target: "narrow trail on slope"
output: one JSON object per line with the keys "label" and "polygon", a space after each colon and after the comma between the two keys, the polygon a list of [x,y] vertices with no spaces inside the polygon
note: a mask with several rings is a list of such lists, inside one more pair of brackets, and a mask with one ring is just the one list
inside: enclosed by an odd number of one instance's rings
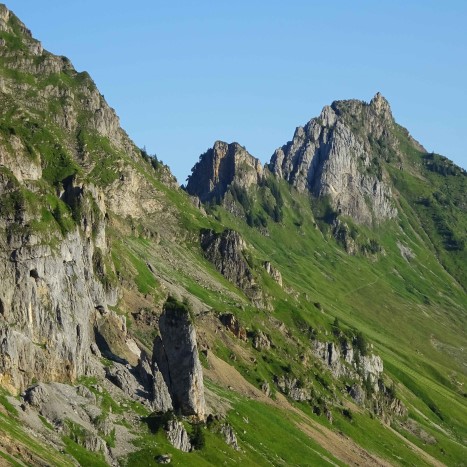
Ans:
{"label": "narrow trail on slope", "polygon": [[377,277],[374,281],[370,282],[358,287],[347,292],[343,294],[343,296],[347,296],[356,292],[360,290],[373,285],[377,283],[380,279],[380,277]]}

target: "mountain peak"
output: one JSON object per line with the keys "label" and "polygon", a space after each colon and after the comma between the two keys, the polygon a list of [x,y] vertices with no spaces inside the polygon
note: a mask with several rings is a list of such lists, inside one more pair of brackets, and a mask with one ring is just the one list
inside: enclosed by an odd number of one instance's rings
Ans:
{"label": "mountain peak", "polygon": [[389,104],[381,94],[377,93],[369,104],[359,100],[341,100],[324,107],[319,117],[311,120],[303,127],[297,128],[292,141],[276,150],[271,160],[270,169],[278,176],[285,179],[298,190],[304,192],[309,191],[317,197],[328,196],[335,211],[351,217],[359,223],[369,224],[394,217],[397,212],[393,204],[390,187],[385,183],[381,166],[371,146],[371,140],[378,140],[391,131],[393,120]]}
{"label": "mountain peak", "polygon": [[192,174],[188,177],[188,181],[186,189],[189,194],[199,197],[202,202],[208,201],[215,197],[222,198],[230,185],[235,182],[238,185],[246,188],[260,180],[263,173],[263,168],[260,161],[252,156],[245,148],[238,143],[234,142],[230,144],[222,141],[216,141],[210,149],[200,156],[199,160],[192,169]]}

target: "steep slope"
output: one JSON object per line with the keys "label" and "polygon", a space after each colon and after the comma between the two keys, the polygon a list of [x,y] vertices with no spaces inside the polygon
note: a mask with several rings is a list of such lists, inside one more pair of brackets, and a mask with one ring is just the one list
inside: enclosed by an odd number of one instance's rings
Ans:
{"label": "steep slope", "polygon": [[[2,6],[2,47],[1,51],[2,83],[1,89],[2,115],[0,154],[1,180],[2,275],[4,279],[0,299],[4,333],[3,354],[11,356],[1,365],[4,369],[11,365],[18,367],[11,376],[13,388],[21,390],[34,379],[50,378],[72,380],[89,370],[87,362],[94,333],[91,325],[108,306],[116,304],[117,292],[112,281],[112,266],[107,259],[109,248],[105,228],[111,211],[114,215],[135,217],[161,209],[156,199],[156,190],[138,171],[147,167],[138,150],[119,126],[117,117],[105,102],[86,73],[77,73],[66,58],[54,56],[45,51],[20,21]],[[147,198],[141,197],[140,192],[147,193]]]}
{"label": "steep slope", "polygon": [[[379,95],[369,105],[356,100],[335,103],[304,128],[297,140],[278,150],[267,168],[239,145],[216,142],[194,168],[185,193],[176,186],[169,170],[132,143],[87,73],[76,73],[68,59],[47,53],[12,12],[0,6],[0,97],[2,104],[0,123],[0,334],[0,455],[10,463],[103,465],[108,464],[144,465],[172,458],[174,463],[196,465],[387,464],[461,464],[465,456],[465,369],[463,361],[466,297],[461,287],[465,200],[463,172],[437,156],[426,155],[393,120],[387,102]],[[429,179],[441,193],[454,192],[453,200],[426,195]],[[432,230],[440,215],[450,226]],[[193,196],[205,202],[206,213]]]}
{"label": "steep slope", "polygon": [[[19,403],[3,394],[6,410],[1,431],[7,441],[0,444],[8,452],[17,452],[20,459],[34,458],[37,463],[68,463],[70,455],[85,465],[109,463],[136,448],[127,445],[135,436],[127,429],[118,428],[114,398],[132,406],[123,416],[125,424],[135,411],[144,415],[182,389],[173,384],[168,391],[156,365],[149,365],[142,351],[152,354],[152,343],[158,322],[154,322],[146,345],[137,343],[128,331],[120,304],[126,312],[126,301],[156,304],[160,313],[168,293],[153,287],[157,283],[143,259],[120,244],[123,239],[144,232],[145,237],[173,237],[172,232],[179,229],[180,216],[169,196],[181,198],[184,215],[190,216],[195,210],[185,195],[180,195],[170,171],[135,146],[121,128],[115,113],[107,104],[87,74],[76,72],[67,58],[49,54],[5,5],[0,5],[0,64],[2,113],[0,127],[0,310],[0,385],[14,395],[22,393],[23,407],[19,412]],[[53,459],[47,449],[36,449],[21,425],[68,453],[63,459]],[[203,401],[202,377],[196,389],[189,391]],[[172,372],[189,373],[191,369],[175,362]],[[200,368],[196,343],[188,348]],[[204,408],[199,403],[199,418],[204,419]],[[56,383],[78,384],[82,385],[72,388]],[[153,216],[143,226],[138,220]],[[164,229],[153,230],[156,224],[164,224]],[[32,447],[22,448],[21,439]],[[161,411],[168,411],[168,400]],[[187,342],[193,342],[192,330]],[[97,380],[106,387],[96,386]],[[112,255],[118,260],[115,267]]]}

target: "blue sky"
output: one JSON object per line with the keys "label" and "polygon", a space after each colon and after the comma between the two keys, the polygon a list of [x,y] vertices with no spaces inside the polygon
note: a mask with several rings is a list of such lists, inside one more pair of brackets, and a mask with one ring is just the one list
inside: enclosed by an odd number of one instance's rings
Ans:
{"label": "blue sky", "polygon": [[87,70],[110,105],[116,109],[123,127],[140,147],[144,146],[170,166],[179,181],[183,182],[200,155],[218,139],[239,142],[263,162],[268,161],[274,150],[291,139],[295,128],[320,113],[322,107],[338,99],[358,98],[368,102],[378,90],[389,100],[396,120],[429,150],[439,152],[467,169],[467,1],[398,0],[384,1],[243,1],[158,1],[82,0],[73,2],[61,0],[12,0],[6,3],[26,24],[49,51],[69,57],[78,71]]}

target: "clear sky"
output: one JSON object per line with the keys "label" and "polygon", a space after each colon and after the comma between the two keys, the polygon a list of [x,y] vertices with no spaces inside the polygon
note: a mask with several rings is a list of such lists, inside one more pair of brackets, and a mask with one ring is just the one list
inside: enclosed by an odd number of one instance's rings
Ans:
{"label": "clear sky", "polygon": [[467,0],[308,1],[304,0],[169,1],[147,0],[132,1],[108,0],[10,0],[5,4],[20,17],[49,51],[69,57],[78,71],[87,70],[110,105],[116,109],[123,127],[140,147],[144,146],[167,164],[182,184],[201,153],[217,140],[238,141],[263,162],[268,161],[274,150],[291,139],[295,128],[320,113],[322,107],[338,99],[356,98],[369,101],[378,90],[389,100],[396,120],[430,151],[439,152],[467,169]]}

